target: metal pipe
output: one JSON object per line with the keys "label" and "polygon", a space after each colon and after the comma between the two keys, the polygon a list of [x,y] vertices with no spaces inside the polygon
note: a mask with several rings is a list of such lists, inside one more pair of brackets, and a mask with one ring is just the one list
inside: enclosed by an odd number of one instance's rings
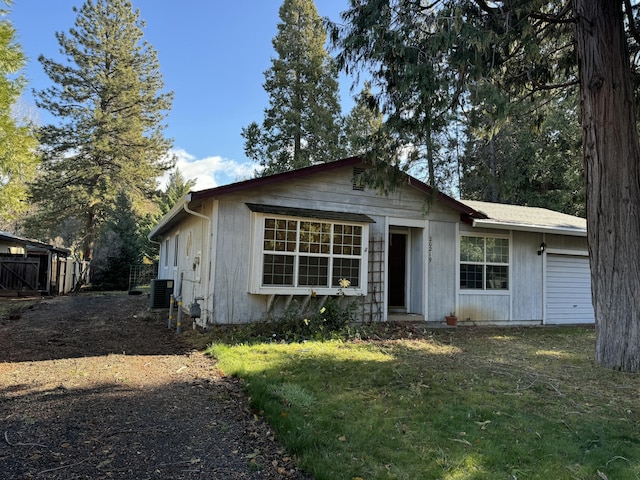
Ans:
{"label": "metal pipe", "polygon": [[175,300],[173,293],[170,297],[169,317],[168,318],[168,329],[172,329],[173,319],[173,312]]}
{"label": "metal pipe", "polygon": [[182,298],[180,295],[178,298],[177,296],[178,303],[177,322],[176,333],[179,334],[181,333],[182,310]]}

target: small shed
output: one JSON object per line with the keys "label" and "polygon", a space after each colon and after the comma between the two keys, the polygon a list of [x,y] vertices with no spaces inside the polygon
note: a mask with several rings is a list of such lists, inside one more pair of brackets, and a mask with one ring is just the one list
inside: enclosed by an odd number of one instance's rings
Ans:
{"label": "small shed", "polygon": [[358,157],[354,157],[187,194],[153,229],[148,237],[161,244],[158,278],[174,280],[174,293],[181,296],[184,306],[202,298],[202,323],[243,323],[257,321],[284,309],[294,301],[304,306],[310,298],[338,296],[358,299],[362,321],[382,321],[398,319],[443,323],[445,316],[455,313],[460,324],[489,325],[528,325],[593,322],[585,219],[545,209],[459,200],[432,190],[427,185],[408,174],[394,191],[386,194],[364,187],[357,176],[369,166]]}
{"label": "small shed", "polygon": [[52,295],[68,293],[73,289],[77,281],[83,273],[83,265],[71,258],[69,249],[58,247],[34,240],[25,238],[5,232],[0,232],[0,296],[20,296],[40,294],[48,294]]}

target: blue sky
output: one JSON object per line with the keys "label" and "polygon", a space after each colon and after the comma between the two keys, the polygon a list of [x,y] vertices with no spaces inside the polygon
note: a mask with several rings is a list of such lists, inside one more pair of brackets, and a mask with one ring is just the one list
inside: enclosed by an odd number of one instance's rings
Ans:
{"label": "blue sky", "polygon": [[[277,32],[278,12],[282,0],[184,0],[180,2],[164,0],[131,0],[147,24],[143,36],[157,51],[166,88],[174,92],[175,98],[168,120],[167,136],[173,138],[179,168],[189,178],[198,178],[196,189],[208,188],[248,177],[256,166],[244,156],[241,129],[253,121],[262,122],[264,108],[268,106],[268,95],[263,91],[264,73],[270,66],[274,53],[271,41]],[[46,112],[37,110],[30,92],[48,87],[51,83],[37,59],[40,54],[62,61],[54,32],[68,32],[77,16],[71,9],[83,5],[83,0],[14,0],[8,17],[17,31],[19,41],[28,59],[25,71],[29,84],[23,97],[23,107],[42,123],[54,121]],[[348,0],[315,0],[320,15],[336,21],[348,5]],[[347,113],[353,104],[349,94],[350,80],[341,75],[340,80],[343,113]]]}

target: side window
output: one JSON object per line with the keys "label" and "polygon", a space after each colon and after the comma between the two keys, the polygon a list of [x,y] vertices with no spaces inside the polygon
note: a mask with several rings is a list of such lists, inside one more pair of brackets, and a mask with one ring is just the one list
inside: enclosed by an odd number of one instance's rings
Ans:
{"label": "side window", "polygon": [[505,238],[473,236],[460,236],[460,288],[471,290],[509,290],[509,239]]}
{"label": "side window", "polygon": [[179,236],[180,235],[176,234],[174,242],[174,255],[173,264],[174,268],[177,268],[178,264],[179,246]]}

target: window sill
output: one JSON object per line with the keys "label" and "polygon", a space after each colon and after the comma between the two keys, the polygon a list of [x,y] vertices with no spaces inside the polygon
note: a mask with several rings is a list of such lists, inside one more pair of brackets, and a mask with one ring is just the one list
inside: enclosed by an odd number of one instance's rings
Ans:
{"label": "window sill", "polygon": [[319,288],[297,287],[261,287],[248,292],[252,294],[271,295],[279,295],[318,296],[335,296],[339,295],[350,296],[359,296],[364,295],[363,289],[351,287],[345,288]]}
{"label": "window sill", "polygon": [[501,290],[495,289],[497,290],[474,289],[464,289],[460,288],[458,292],[462,295],[489,295],[506,296],[511,294],[510,290]]}

